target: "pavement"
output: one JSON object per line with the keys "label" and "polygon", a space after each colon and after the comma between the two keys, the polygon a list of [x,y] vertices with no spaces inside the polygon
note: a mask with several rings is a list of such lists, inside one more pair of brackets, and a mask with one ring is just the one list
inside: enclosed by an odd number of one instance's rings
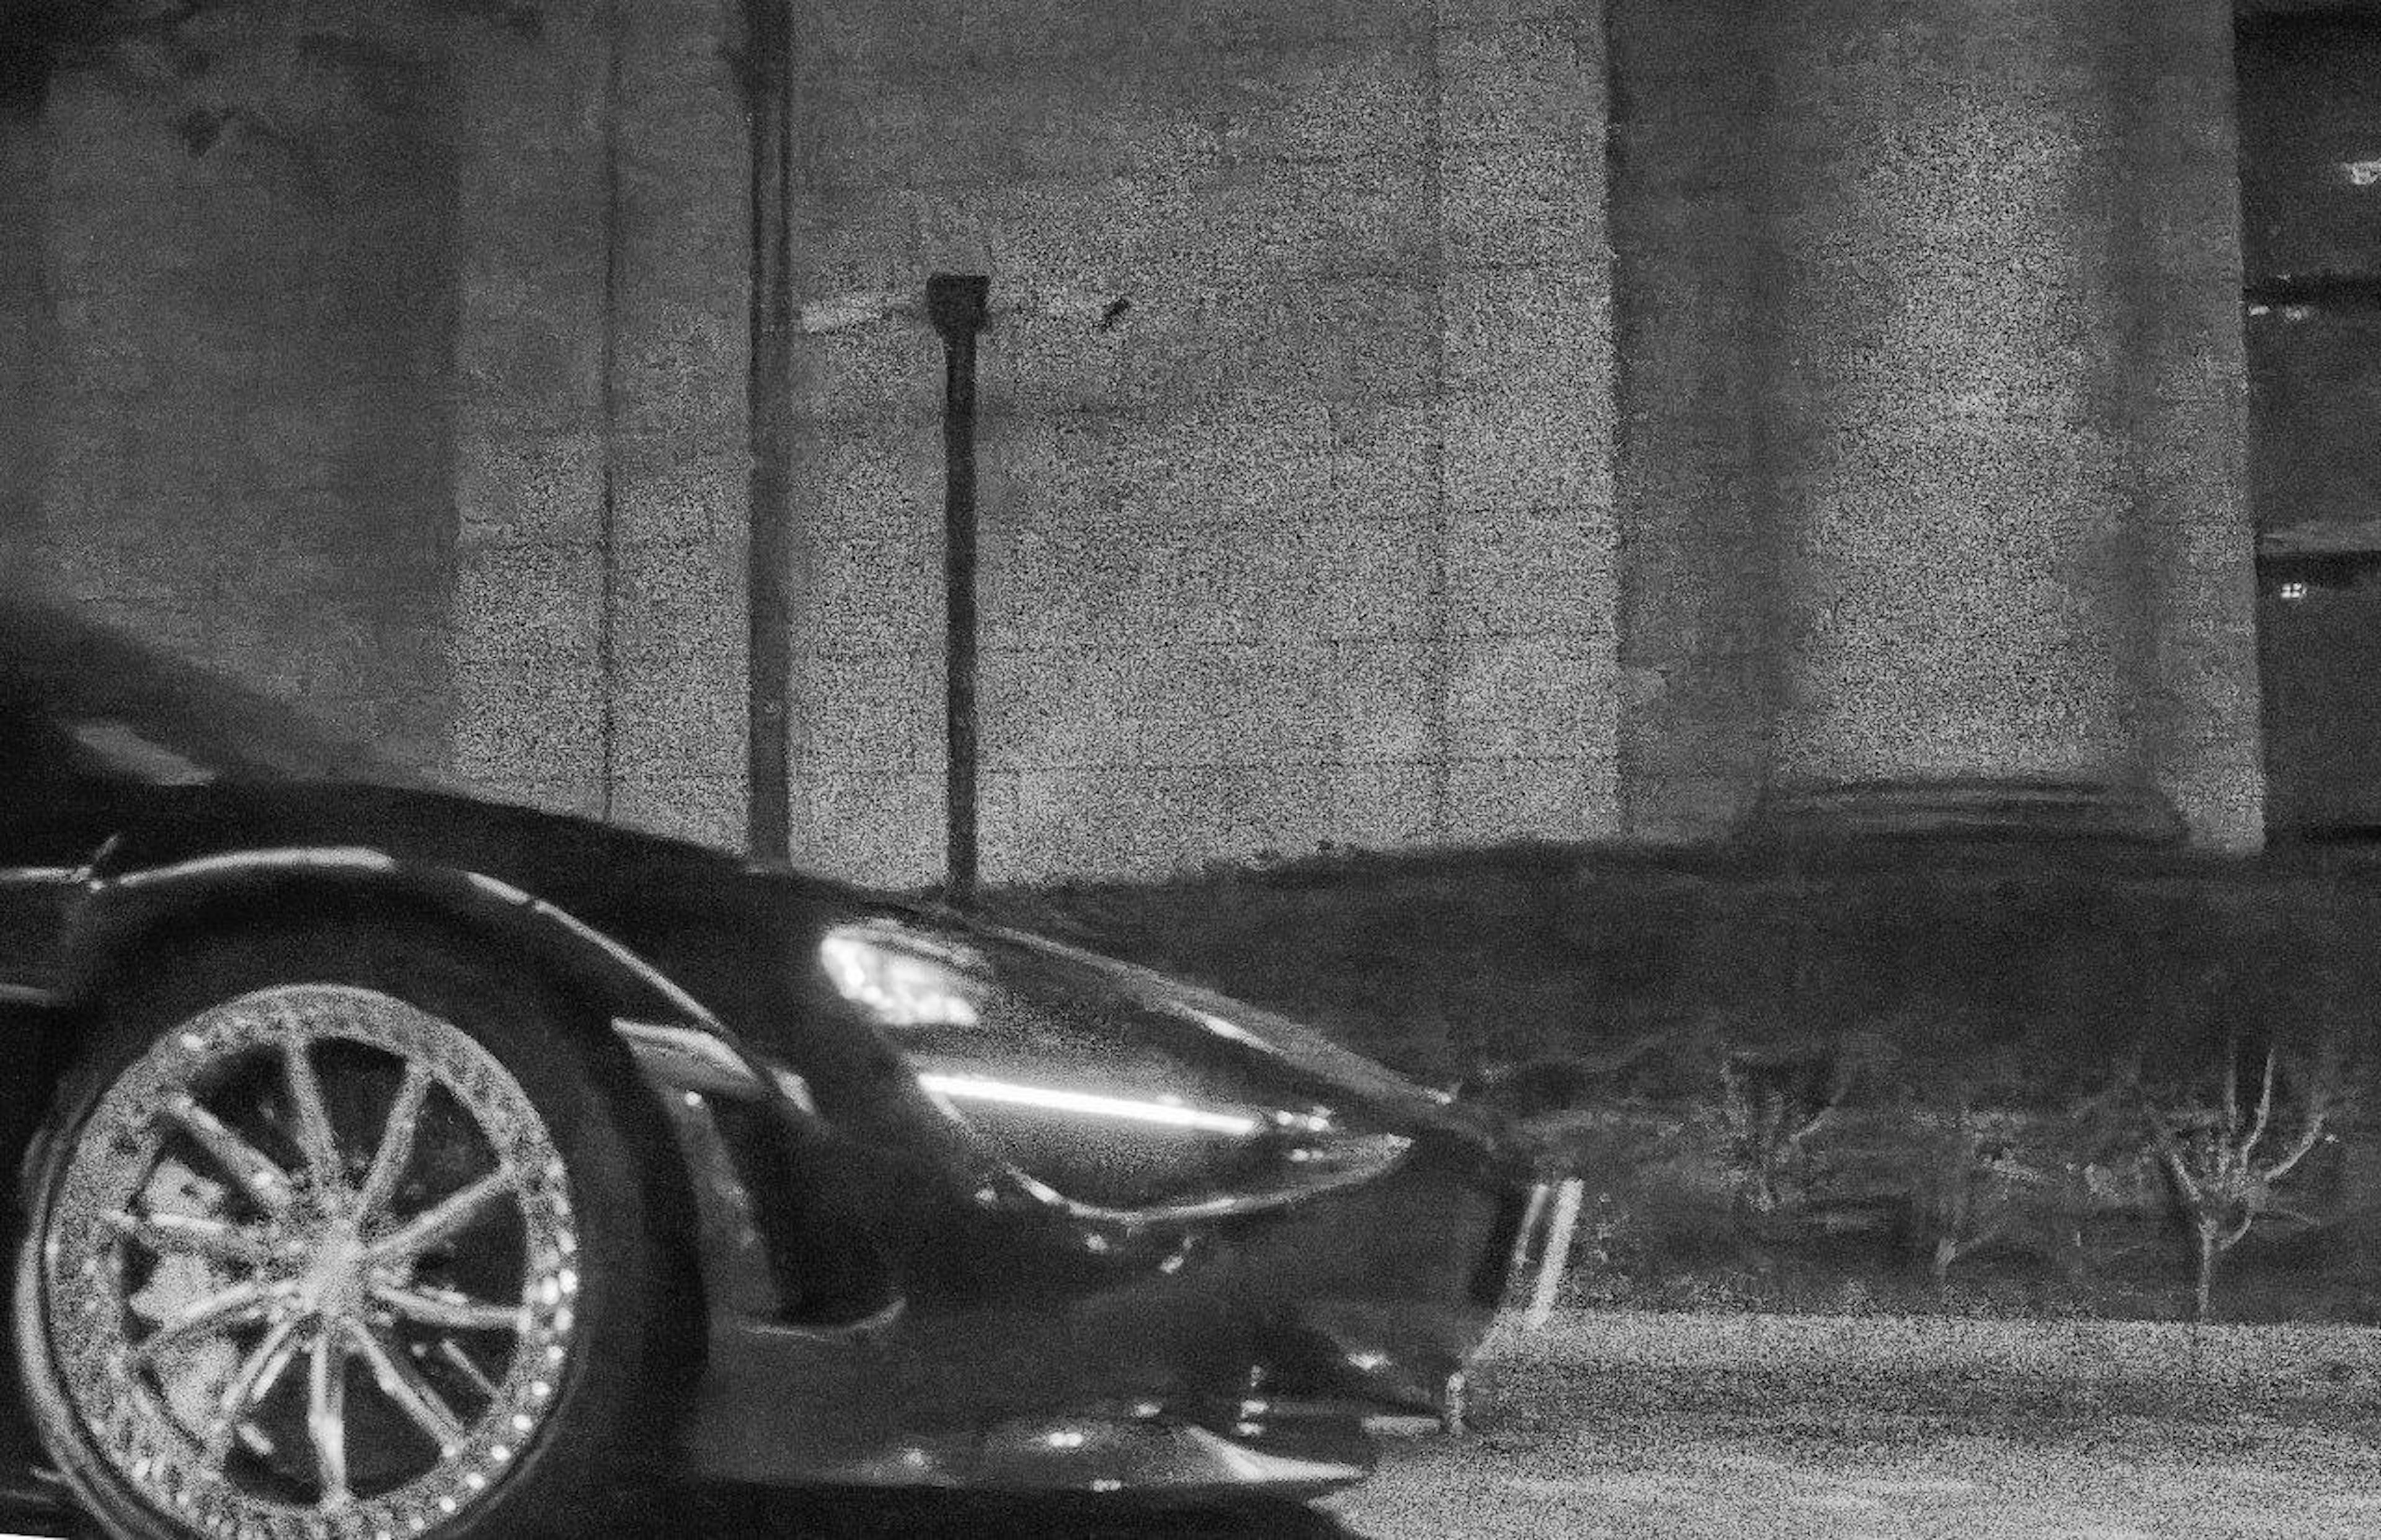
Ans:
{"label": "pavement", "polygon": [[1564,1313],[1535,1331],[1504,1324],[1483,1352],[1471,1425],[1462,1436],[1393,1436],[1373,1481],[1315,1505],[1262,1503],[1162,1513],[1119,1509],[1107,1501],[1047,1502],[928,1497],[716,1495],[695,1504],[676,1534],[856,1540],[1030,1540],[1073,1536],[1191,1540],[1536,1540],[1539,1536],[1763,1540],[2346,1540],[2381,1534],[2381,1332],[2333,1327],[2193,1327],[2168,1324]]}
{"label": "pavement", "polygon": [[1764,1540],[2184,1540],[2261,1536],[2338,1540],[2381,1534],[2381,1332],[2326,1327],[2193,1327],[2172,1324],[1566,1314],[1532,1334],[1504,1327],[1482,1357],[1495,1393],[1465,1439],[1412,1439],[1391,1452],[1374,1481],[1321,1505],[1352,1533],[1378,1540],[1544,1536]]}

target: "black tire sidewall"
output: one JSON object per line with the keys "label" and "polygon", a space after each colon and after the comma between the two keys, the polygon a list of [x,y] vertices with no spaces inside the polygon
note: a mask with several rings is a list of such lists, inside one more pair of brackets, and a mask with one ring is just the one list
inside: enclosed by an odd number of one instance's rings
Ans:
{"label": "black tire sidewall", "polygon": [[686,1322],[695,1315],[679,1239],[665,1221],[674,1205],[660,1176],[657,1112],[606,1022],[583,1020],[532,975],[437,926],[353,920],[199,936],[144,960],[152,971],[104,1000],[87,1045],[63,1082],[29,1176],[14,1310],[19,1363],[34,1419],[71,1485],[109,1528],[147,1540],[179,1540],[188,1531],[139,1497],[92,1448],[57,1380],[42,1309],[39,1260],[56,1186],[100,1098],[162,1035],[206,1009],[273,984],[336,984],[379,991],[416,1007],[468,1033],[520,1084],[564,1160],[579,1248],[575,1329],[551,1411],[491,1493],[425,1540],[620,1532],[642,1491],[666,1475],[671,1411],[685,1377]]}

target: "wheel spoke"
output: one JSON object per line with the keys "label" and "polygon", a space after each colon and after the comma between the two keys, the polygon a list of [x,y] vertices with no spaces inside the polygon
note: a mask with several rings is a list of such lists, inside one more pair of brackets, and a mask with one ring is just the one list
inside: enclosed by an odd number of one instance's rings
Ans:
{"label": "wheel spoke", "polygon": [[253,1316],[263,1309],[268,1293],[263,1284],[251,1280],[232,1285],[192,1302],[163,1322],[129,1351],[128,1363],[136,1369],[150,1364],[167,1349]]}
{"label": "wheel spoke", "polygon": [[501,1167],[454,1193],[372,1244],[370,1255],[374,1262],[405,1260],[455,1235],[477,1218],[487,1206],[512,1190],[514,1178],[508,1169]]}
{"label": "wheel spoke", "polygon": [[245,1422],[248,1412],[279,1377],[295,1351],[302,1317],[294,1314],[275,1320],[223,1391],[204,1448],[207,1464],[219,1470],[227,1459],[240,1425]]}
{"label": "wheel spoke", "polygon": [[500,1394],[500,1389],[465,1351],[450,1338],[442,1338],[439,1345],[440,1356],[468,1378],[484,1398],[493,1403]]}
{"label": "wheel spoke", "polygon": [[348,1479],[345,1415],[345,1370],[348,1355],[338,1326],[325,1322],[313,1339],[310,1365],[307,1424],[317,1463],[322,1508],[341,1507],[352,1500]]}
{"label": "wheel spoke", "polygon": [[297,1125],[297,1137],[307,1164],[319,1184],[327,1187],[345,1185],[340,1154],[320,1079],[310,1052],[308,1040],[293,1027],[283,1043],[287,1089]]}
{"label": "wheel spoke", "polygon": [[433,1072],[419,1061],[408,1061],[405,1078],[388,1107],[378,1148],[360,1191],[358,1213],[360,1222],[368,1223],[388,1205],[412,1154],[420,1118],[428,1094],[436,1082]]}
{"label": "wheel spoke", "polygon": [[360,1324],[350,1324],[350,1331],[381,1391],[446,1454],[459,1445],[464,1430],[458,1419],[411,1363],[382,1339],[374,1329]]}
{"label": "wheel spoke", "polygon": [[262,1208],[275,1216],[287,1213],[294,1197],[288,1173],[184,1091],[171,1095],[165,1103],[165,1113],[185,1131],[231,1176],[243,1192]]}
{"label": "wheel spoke", "polygon": [[161,1213],[143,1216],[124,1212],[108,1216],[108,1222],[127,1237],[159,1255],[192,1255],[220,1261],[258,1265],[268,1259],[270,1247],[262,1230],[198,1216]]}
{"label": "wheel spoke", "polygon": [[372,1285],[372,1295],[397,1314],[422,1324],[456,1329],[522,1331],[525,1324],[525,1307],[476,1301],[456,1291],[416,1285],[405,1286],[383,1283]]}

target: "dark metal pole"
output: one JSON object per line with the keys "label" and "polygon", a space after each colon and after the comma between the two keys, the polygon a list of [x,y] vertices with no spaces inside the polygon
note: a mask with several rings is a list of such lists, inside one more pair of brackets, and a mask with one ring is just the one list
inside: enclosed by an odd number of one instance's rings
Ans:
{"label": "dark metal pole", "polygon": [[793,548],[791,522],[792,398],[791,210],[794,155],[791,122],[791,23],[788,0],[746,0],[746,18],[751,141],[749,425],[751,458],[748,559],[748,850],[758,858],[783,861],[790,852],[790,762],[788,709],[792,692],[791,608],[788,570]]}
{"label": "dark metal pole", "polygon": [[946,347],[944,438],[946,466],[946,898],[962,904],[975,893],[978,865],[978,807],[976,436],[975,430],[976,337],[985,324],[989,284],[985,275],[936,274],[927,280],[928,313]]}

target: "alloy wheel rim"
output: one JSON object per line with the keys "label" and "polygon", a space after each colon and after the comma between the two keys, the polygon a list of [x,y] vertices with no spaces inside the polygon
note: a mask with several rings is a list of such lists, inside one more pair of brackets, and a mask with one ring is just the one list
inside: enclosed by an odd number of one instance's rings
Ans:
{"label": "alloy wheel rim", "polygon": [[43,1242],[42,1278],[51,1356],[87,1439],[150,1504],[202,1534],[398,1540],[448,1522],[483,1502],[550,1417],[569,1360],[579,1289],[578,1242],[566,1167],[550,1131],[519,1083],[482,1045],[455,1026],[388,995],[346,985],[307,984],[263,989],[206,1011],[164,1036],[104,1093],[78,1139],[53,1202]]}

